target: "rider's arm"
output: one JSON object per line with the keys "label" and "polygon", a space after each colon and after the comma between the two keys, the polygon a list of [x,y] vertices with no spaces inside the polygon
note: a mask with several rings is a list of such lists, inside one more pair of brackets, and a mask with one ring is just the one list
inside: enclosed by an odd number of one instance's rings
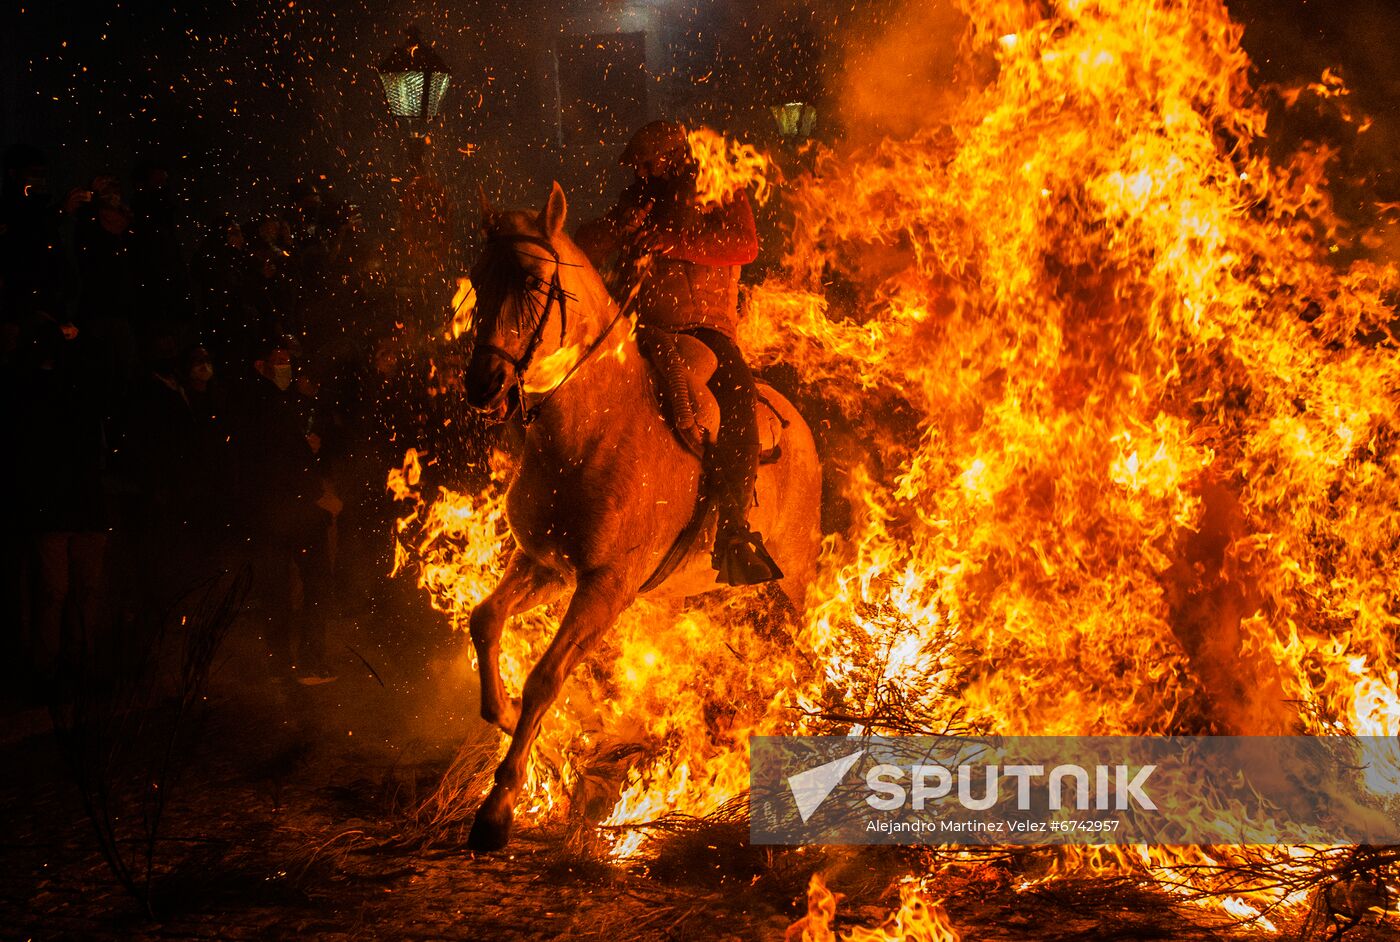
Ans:
{"label": "rider's arm", "polygon": [[610,213],[589,221],[580,226],[574,236],[574,241],[596,267],[602,268],[621,246],[621,239]]}
{"label": "rider's arm", "polygon": [[636,183],[622,193],[616,205],[605,214],[580,226],[573,239],[595,266],[601,267],[629,241],[633,238],[641,227],[651,207],[644,190]]}
{"label": "rider's arm", "polygon": [[714,207],[695,211],[690,215],[678,245],[667,253],[668,257],[676,258],[702,265],[722,267],[750,264],[758,255],[758,244],[755,221],[748,197],[742,190],[726,201]]}

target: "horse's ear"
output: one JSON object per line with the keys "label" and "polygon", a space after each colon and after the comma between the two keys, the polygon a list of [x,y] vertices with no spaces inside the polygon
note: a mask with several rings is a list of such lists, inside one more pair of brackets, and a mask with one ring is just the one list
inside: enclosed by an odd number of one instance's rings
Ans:
{"label": "horse's ear", "polygon": [[562,189],[556,180],[553,185],[544,211],[541,218],[544,230],[547,236],[552,239],[560,235],[563,231],[567,213],[567,203]]}

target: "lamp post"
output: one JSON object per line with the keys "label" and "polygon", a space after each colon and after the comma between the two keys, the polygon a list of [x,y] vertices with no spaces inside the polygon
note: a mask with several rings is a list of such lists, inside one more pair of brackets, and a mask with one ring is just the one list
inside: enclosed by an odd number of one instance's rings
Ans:
{"label": "lamp post", "polygon": [[377,70],[387,98],[391,113],[397,117],[419,119],[422,126],[439,113],[451,80],[451,71],[444,60],[420,36],[417,29],[409,29],[406,44],[394,50],[378,65]]}
{"label": "lamp post", "polygon": [[817,115],[815,106],[808,102],[798,100],[772,106],[770,110],[777,124],[778,132],[784,141],[795,144],[810,139],[814,131]]}
{"label": "lamp post", "polygon": [[404,323],[417,322],[428,323],[441,306],[444,283],[453,245],[454,213],[449,194],[433,170],[428,131],[430,123],[441,111],[452,77],[448,64],[420,35],[417,29],[409,29],[406,44],[394,50],[378,64],[377,70],[392,116],[410,121],[412,138],[402,142],[407,148],[401,168],[392,178],[399,186],[395,230],[400,249],[390,274],[401,306],[398,316]]}

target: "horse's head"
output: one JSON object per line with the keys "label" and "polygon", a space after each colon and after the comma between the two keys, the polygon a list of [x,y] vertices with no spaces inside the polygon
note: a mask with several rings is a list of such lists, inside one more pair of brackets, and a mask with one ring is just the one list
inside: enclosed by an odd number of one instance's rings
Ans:
{"label": "horse's head", "polygon": [[469,405],[484,412],[505,413],[513,389],[525,393],[548,392],[578,360],[595,317],[602,283],[584,255],[564,231],[567,207],[562,188],[555,182],[543,211],[493,211],[483,198],[484,249],[470,276],[477,295],[472,334],[473,350],[466,376],[466,394]]}

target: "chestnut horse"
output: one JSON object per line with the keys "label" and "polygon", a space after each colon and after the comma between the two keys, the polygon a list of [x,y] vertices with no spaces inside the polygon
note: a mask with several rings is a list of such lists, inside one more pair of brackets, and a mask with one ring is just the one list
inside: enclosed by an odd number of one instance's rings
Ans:
{"label": "chestnut horse", "polygon": [[[482,717],[513,736],[507,753],[496,772],[494,786],[476,814],[469,840],[471,849],[495,851],[506,844],[532,744],[549,709],[570,673],[641,592],[652,598],[680,598],[719,588],[709,559],[714,525],[707,526],[679,565],[655,589],[643,589],[690,522],[701,482],[701,463],[671,432],[659,406],[657,380],[638,348],[631,325],[584,254],[565,233],[566,201],[556,182],[543,212],[492,212],[483,199],[486,246],[472,276],[478,296],[467,385],[467,400],[476,409],[499,414],[518,407],[526,426],[523,454],[507,495],[507,517],[515,545],[500,583],[470,614],[470,633],[479,660]],[[815,564],[819,542],[820,468],[810,431],[791,404],[766,386],[761,393],[786,422],[778,458],[760,469],[751,521],[785,574],[780,587],[800,611]],[[519,701],[507,697],[499,671],[499,643],[507,618],[553,600],[573,588],[557,634],[529,673]]]}

